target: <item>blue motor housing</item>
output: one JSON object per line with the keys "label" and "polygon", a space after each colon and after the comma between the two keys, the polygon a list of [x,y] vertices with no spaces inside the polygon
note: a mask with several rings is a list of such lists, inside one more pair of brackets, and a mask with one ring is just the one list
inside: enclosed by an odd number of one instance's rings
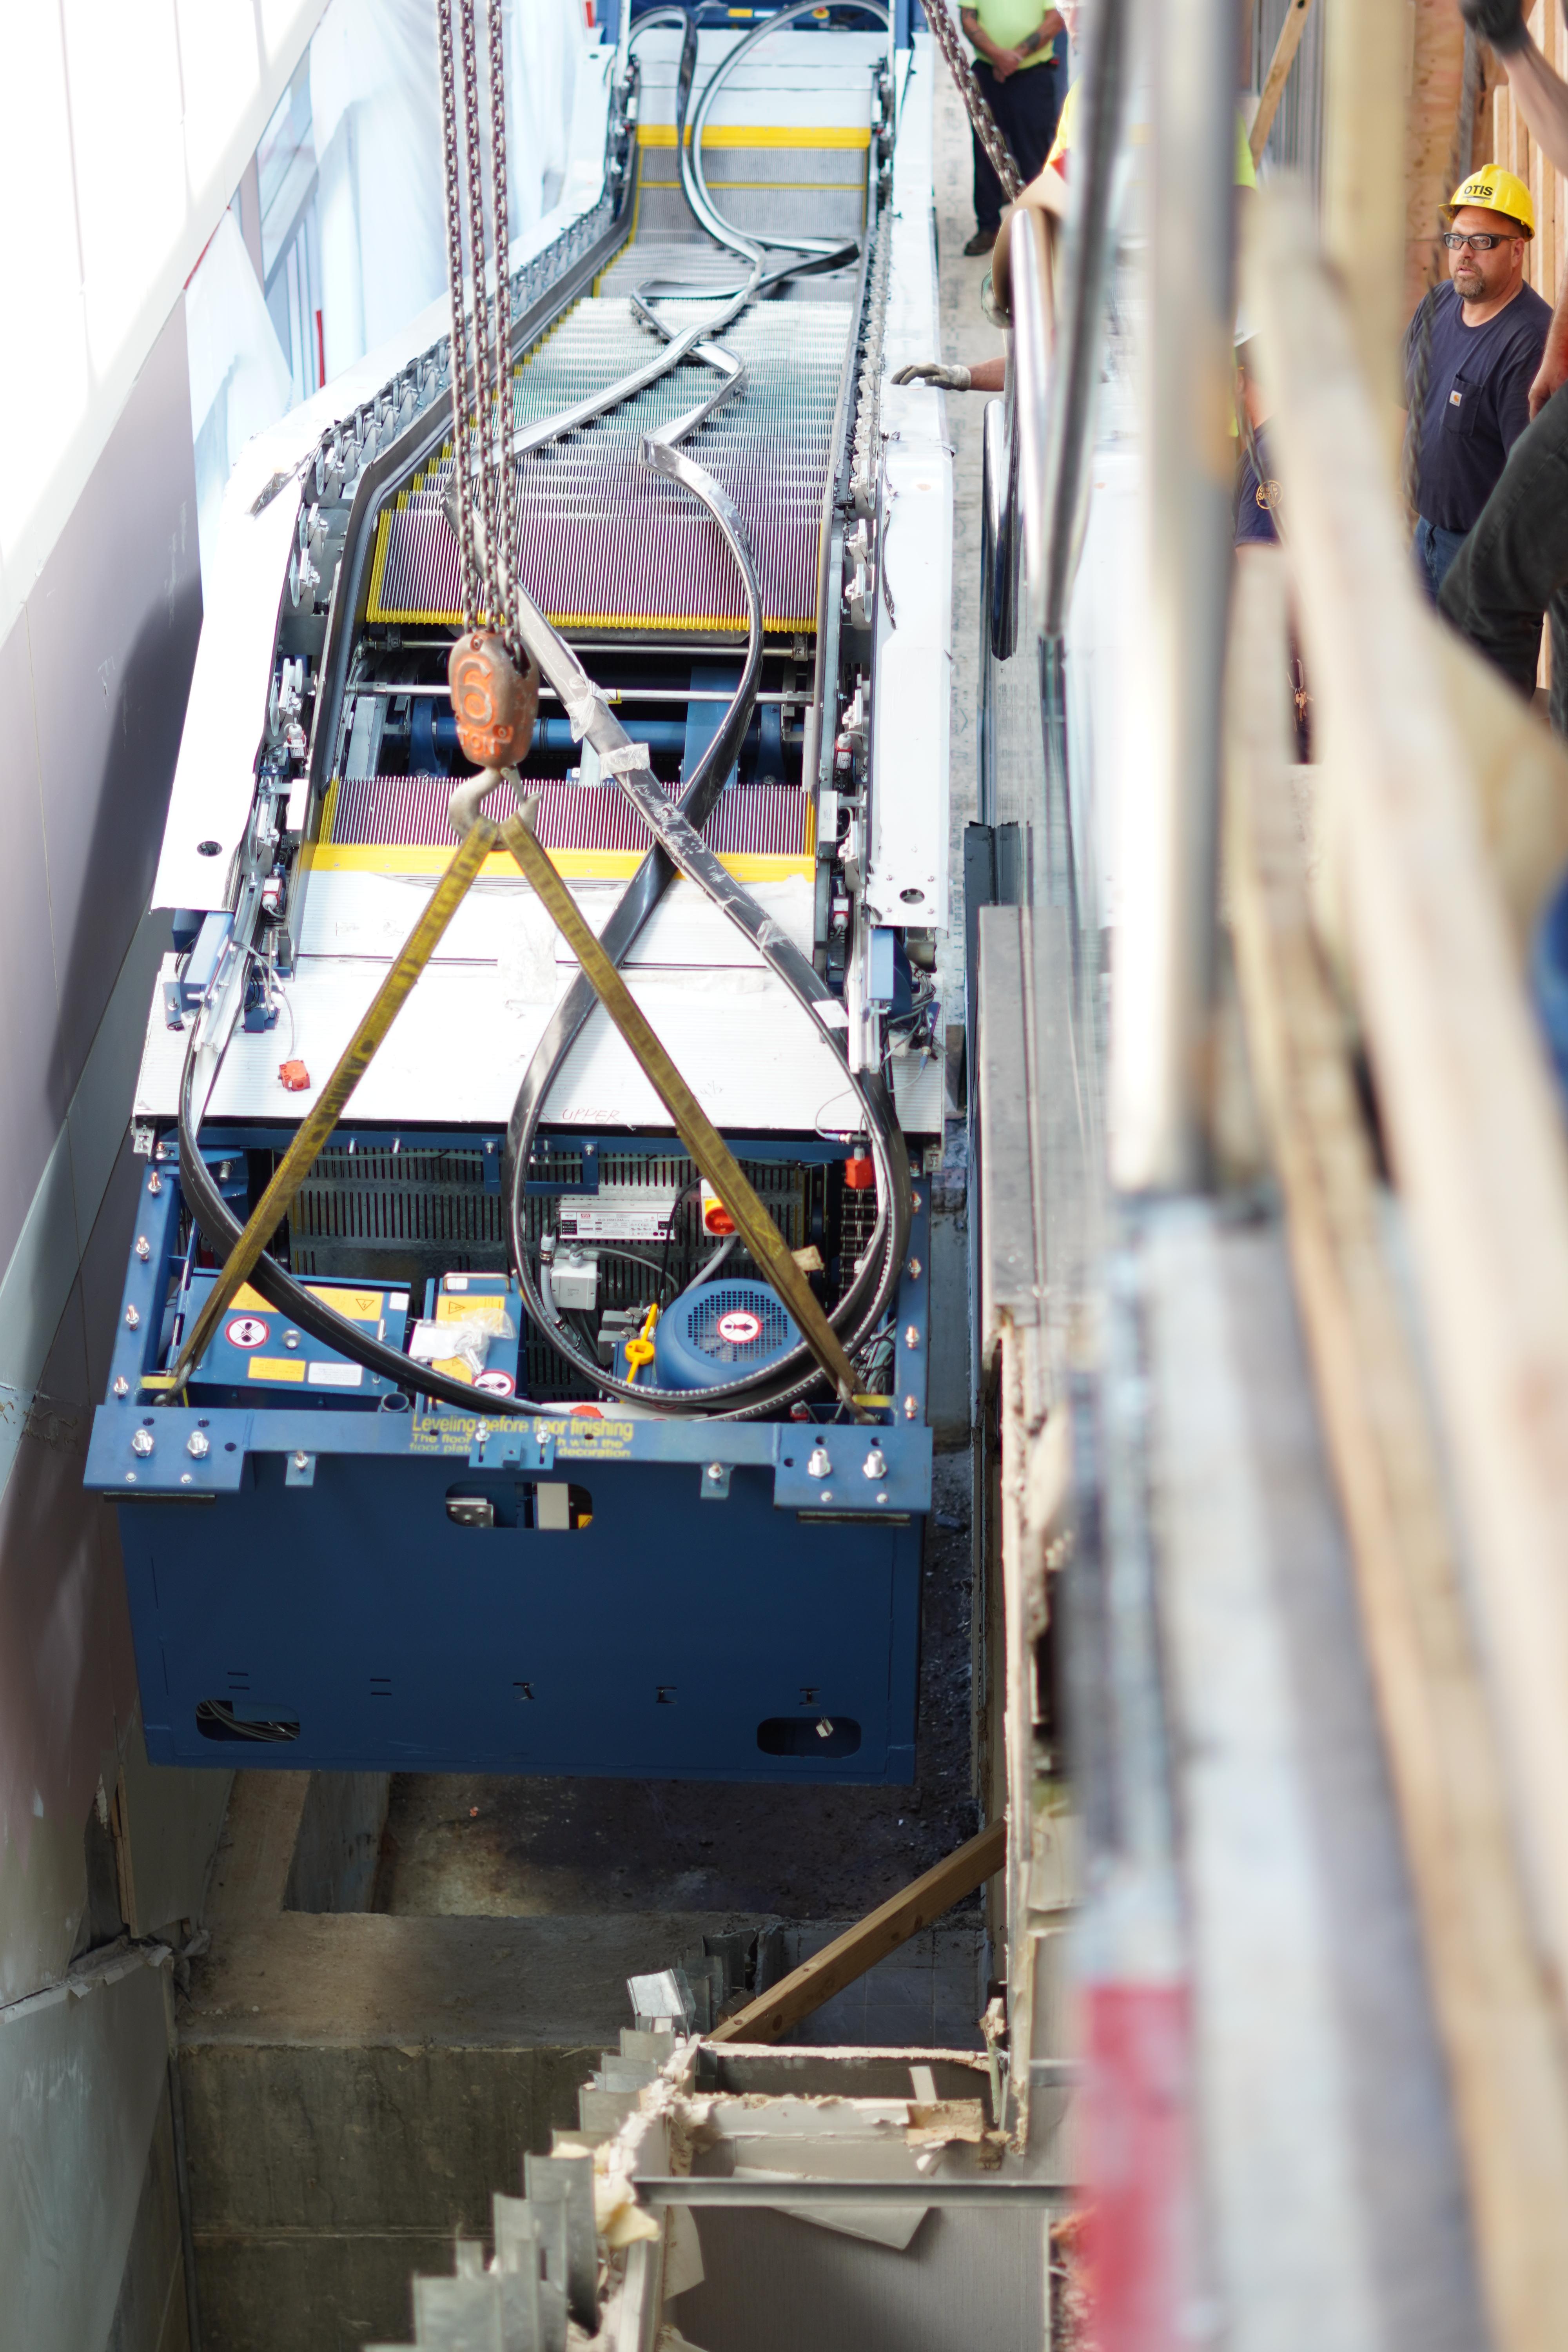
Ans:
{"label": "blue motor housing", "polygon": [[699,1390],[729,1383],[770,1365],[799,1343],[799,1328],[773,1290],[763,1282],[715,1279],[686,1290],[661,1316],[655,1328],[655,1379],[658,1386],[679,1390]]}

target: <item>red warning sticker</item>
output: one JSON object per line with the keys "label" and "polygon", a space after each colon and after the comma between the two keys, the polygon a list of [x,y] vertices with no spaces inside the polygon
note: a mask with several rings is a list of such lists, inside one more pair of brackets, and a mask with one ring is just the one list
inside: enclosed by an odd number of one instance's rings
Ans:
{"label": "red warning sticker", "polygon": [[719,1339],[731,1345],[745,1345],[752,1343],[761,1338],[763,1331],[762,1320],[756,1314],[747,1309],[736,1308],[726,1312],[718,1318],[716,1328]]}
{"label": "red warning sticker", "polygon": [[262,1318],[249,1315],[240,1315],[230,1319],[226,1328],[226,1336],[230,1344],[243,1349],[254,1349],[266,1342],[269,1334],[269,1324]]}
{"label": "red warning sticker", "polygon": [[514,1394],[515,1382],[511,1375],[500,1370],[488,1370],[478,1374],[475,1383],[476,1388],[484,1392],[504,1396]]}

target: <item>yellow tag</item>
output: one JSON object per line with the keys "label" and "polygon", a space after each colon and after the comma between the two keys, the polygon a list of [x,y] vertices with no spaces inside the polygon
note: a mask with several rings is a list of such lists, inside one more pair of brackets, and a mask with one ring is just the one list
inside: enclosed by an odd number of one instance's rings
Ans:
{"label": "yellow tag", "polygon": [[435,1370],[468,1385],[473,1385],[475,1377],[472,1369],[466,1360],[459,1358],[447,1360],[437,1360],[432,1366]]}
{"label": "yellow tag", "polygon": [[481,1323],[489,1329],[500,1329],[505,1321],[508,1301],[504,1295],[443,1295],[437,1298],[435,1320],[439,1324],[454,1324],[472,1321]]}
{"label": "yellow tag", "polygon": [[302,1383],[306,1381],[307,1360],[300,1357],[253,1357],[248,1360],[247,1378]]}
{"label": "yellow tag", "polygon": [[242,1284],[230,1303],[231,1308],[269,1315],[278,1311],[248,1284]]}
{"label": "yellow tag", "polygon": [[336,1288],[314,1285],[306,1285],[312,1296],[348,1320],[365,1323],[379,1323],[384,1310],[384,1301],[382,1294],[372,1291]]}

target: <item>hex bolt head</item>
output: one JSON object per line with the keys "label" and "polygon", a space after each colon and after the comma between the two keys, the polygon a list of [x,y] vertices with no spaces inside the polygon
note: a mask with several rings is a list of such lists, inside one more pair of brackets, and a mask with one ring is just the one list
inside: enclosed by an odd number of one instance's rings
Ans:
{"label": "hex bolt head", "polygon": [[210,1443],[205,1433],[198,1429],[190,1433],[186,1442],[186,1450],[189,1455],[197,1460],[205,1458],[210,1451]]}
{"label": "hex bolt head", "polygon": [[147,1190],[149,1195],[155,1197],[160,1196],[163,1189],[163,1181],[161,1175],[154,1170],[150,1176]]}
{"label": "hex bolt head", "polygon": [[192,1473],[187,1472],[180,1475],[180,1483],[182,1486],[189,1486],[193,1482]]}
{"label": "hex bolt head", "polygon": [[112,1393],[118,1398],[123,1398],[130,1393],[130,1383],[126,1376],[121,1375],[116,1377],[112,1384]]}
{"label": "hex bolt head", "polygon": [[226,1181],[229,1180],[231,1173],[231,1163],[225,1161],[219,1164],[218,1173],[220,1181]]}
{"label": "hex bolt head", "polygon": [[300,1336],[297,1330],[290,1330],[286,1333],[284,1339],[284,1346],[286,1349],[292,1351],[297,1350],[300,1344]]}
{"label": "hex bolt head", "polygon": [[906,1328],[904,1334],[904,1344],[908,1349],[917,1349],[921,1343],[921,1336],[918,1327],[912,1323]]}
{"label": "hex bolt head", "polygon": [[139,1328],[141,1320],[140,1311],[132,1304],[126,1307],[124,1318],[125,1328],[133,1330]]}
{"label": "hex bolt head", "polygon": [[153,1433],[142,1426],[133,1433],[131,1443],[131,1449],[138,1457],[146,1458],[153,1453],[155,1441]]}
{"label": "hex bolt head", "polygon": [[722,1480],[724,1474],[724,1465],[717,1461],[708,1465],[707,1474],[709,1480],[717,1484]]}
{"label": "hex bolt head", "polygon": [[134,1245],[134,1254],[139,1260],[145,1262],[151,1257],[151,1244],[146,1236],[138,1236]]}
{"label": "hex bolt head", "polygon": [[919,1414],[919,1405],[917,1398],[911,1394],[904,1398],[902,1407],[904,1417],[911,1422],[917,1419]]}
{"label": "hex bolt head", "polygon": [[305,1450],[296,1451],[293,1456],[293,1465],[297,1471],[303,1471],[309,1466],[310,1456]]}
{"label": "hex bolt head", "polygon": [[862,1465],[863,1474],[868,1479],[876,1480],[885,1477],[887,1474],[887,1463],[879,1445],[873,1444],[866,1456]]}
{"label": "hex bolt head", "polygon": [[918,1257],[912,1256],[907,1262],[906,1271],[910,1279],[918,1279],[923,1271],[921,1262]]}
{"label": "hex bolt head", "polygon": [[834,1726],[830,1718],[825,1717],[818,1719],[815,1727],[817,1738],[826,1739],[832,1736]]}
{"label": "hex bolt head", "polygon": [[886,1505],[889,1499],[888,1493],[880,1490],[877,1496],[876,1500],[879,1505]]}
{"label": "hex bolt head", "polygon": [[819,1440],[814,1446],[806,1465],[808,1475],[815,1479],[824,1479],[831,1475],[832,1467],[830,1457],[826,1448]]}

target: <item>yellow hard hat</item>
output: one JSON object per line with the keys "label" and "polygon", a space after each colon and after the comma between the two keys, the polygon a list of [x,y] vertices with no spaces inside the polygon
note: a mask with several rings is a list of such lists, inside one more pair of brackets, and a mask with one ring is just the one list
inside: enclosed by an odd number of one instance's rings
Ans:
{"label": "yellow hard hat", "polygon": [[1528,239],[1534,236],[1534,207],[1528,185],[1515,174],[1495,164],[1488,164],[1470,175],[1455,193],[1446,209],[1448,218],[1459,208],[1472,206],[1494,210],[1516,221]]}

